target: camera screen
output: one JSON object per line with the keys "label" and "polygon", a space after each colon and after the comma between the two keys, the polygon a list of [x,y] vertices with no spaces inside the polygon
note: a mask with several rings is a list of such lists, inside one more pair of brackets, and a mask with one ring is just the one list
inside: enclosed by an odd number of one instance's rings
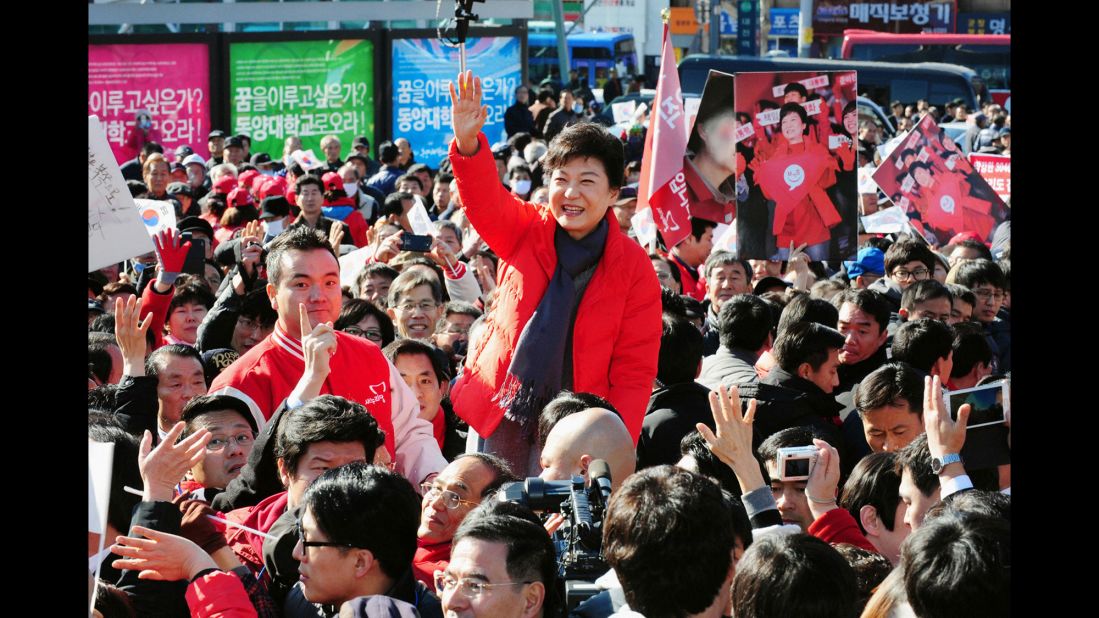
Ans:
{"label": "camera screen", "polygon": [[952,419],[957,420],[957,412],[961,405],[968,404],[972,407],[967,425],[967,428],[996,424],[1004,422],[1004,406],[1003,383],[1000,382],[972,389],[949,393],[948,402]]}
{"label": "camera screen", "polygon": [[809,470],[810,460],[807,458],[800,458],[798,459],[789,459],[785,460],[785,468],[784,475],[787,477],[805,477],[809,475]]}

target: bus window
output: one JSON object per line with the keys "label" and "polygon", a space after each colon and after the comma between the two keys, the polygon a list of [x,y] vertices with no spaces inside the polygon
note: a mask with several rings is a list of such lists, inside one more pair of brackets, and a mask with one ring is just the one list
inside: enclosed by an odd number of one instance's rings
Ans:
{"label": "bus window", "polygon": [[[906,103],[914,103],[920,99],[928,99],[928,80],[921,80],[892,79],[890,83],[891,88],[891,92],[881,105],[887,105],[890,99],[895,100],[899,100]],[[938,100],[938,98],[933,96],[929,100]]]}

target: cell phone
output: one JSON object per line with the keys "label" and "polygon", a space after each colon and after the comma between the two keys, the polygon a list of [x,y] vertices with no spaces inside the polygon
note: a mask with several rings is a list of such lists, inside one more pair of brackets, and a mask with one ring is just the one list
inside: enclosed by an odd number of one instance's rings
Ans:
{"label": "cell phone", "polygon": [[777,452],[777,464],[781,481],[801,481],[808,480],[817,458],[818,448],[814,446],[804,446],[802,447],[793,447],[779,448]]}
{"label": "cell phone", "polygon": [[433,240],[431,236],[425,235],[419,235],[406,233],[402,235],[401,251],[424,252],[430,252]]}
{"label": "cell phone", "polygon": [[186,257],[182,268],[182,272],[197,275],[201,277],[205,275],[205,246],[206,240],[203,238],[193,238],[190,231],[181,233],[181,238],[183,242],[191,241],[191,246]]}
{"label": "cell phone", "polygon": [[957,421],[957,412],[961,405],[968,404],[972,407],[966,429],[995,425],[1004,423],[1005,414],[1009,414],[1009,402],[1008,379],[972,388],[953,391],[943,391],[944,405],[948,407],[952,419]]}

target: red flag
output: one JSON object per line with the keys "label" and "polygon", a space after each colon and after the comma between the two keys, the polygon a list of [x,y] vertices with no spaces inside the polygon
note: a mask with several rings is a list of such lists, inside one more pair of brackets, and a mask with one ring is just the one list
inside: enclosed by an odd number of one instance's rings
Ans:
{"label": "red flag", "polygon": [[647,206],[652,207],[654,220],[669,250],[689,235],[691,230],[688,206],[687,184],[683,172],[683,158],[687,143],[687,118],[684,111],[675,57],[669,42],[668,27],[664,24],[661,70],[657,85],[644,152],[638,196],[638,210],[642,210]]}

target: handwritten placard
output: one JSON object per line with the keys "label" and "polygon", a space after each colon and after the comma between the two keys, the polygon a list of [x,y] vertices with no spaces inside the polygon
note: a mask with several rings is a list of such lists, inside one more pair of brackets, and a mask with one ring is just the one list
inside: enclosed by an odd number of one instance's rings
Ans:
{"label": "handwritten placard", "polygon": [[89,241],[88,268],[90,272],[154,250],[153,244],[110,148],[105,131],[96,116],[89,116],[89,174],[88,237]]}

